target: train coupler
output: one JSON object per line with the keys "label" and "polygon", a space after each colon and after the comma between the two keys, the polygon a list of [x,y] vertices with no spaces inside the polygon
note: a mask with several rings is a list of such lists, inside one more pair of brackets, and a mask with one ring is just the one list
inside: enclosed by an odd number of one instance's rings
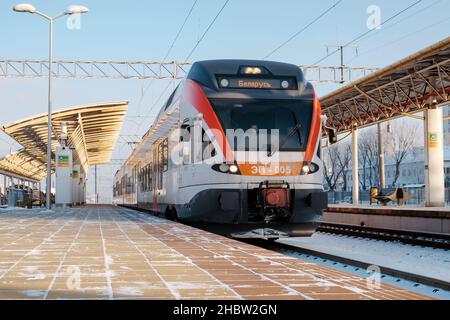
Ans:
{"label": "train coupler", "polygon": [[284,221],[289,219],[291,215],[291,191],[289,183],[282,181],[265,181],[260,184],[259,189],[259,203],[261,207],[262,211],[264,215],[264,221],[267,223],[273,222]]}

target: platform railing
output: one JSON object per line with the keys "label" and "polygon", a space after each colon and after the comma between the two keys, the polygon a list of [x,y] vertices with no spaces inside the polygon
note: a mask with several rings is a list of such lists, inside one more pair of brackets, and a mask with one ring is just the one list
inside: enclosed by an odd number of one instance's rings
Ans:
{"label": "platform railing", "polygon": [[[328,196],[329,204],[352,204],[352,191],[335,191],[333,192],[328,192]],[[411,195],[413,198],[405,203],[407,205],[415,205],[420,206],[425,203],[425,188],[404,188],[407,194]],[[370,190],[359,190],[359,203],[362,205],[370,205]],[[450,207],[450,188],[445,188],[445,197],[446,205]],[[395,191],[395,188],[384,189],[386,193],[390,193]]]}

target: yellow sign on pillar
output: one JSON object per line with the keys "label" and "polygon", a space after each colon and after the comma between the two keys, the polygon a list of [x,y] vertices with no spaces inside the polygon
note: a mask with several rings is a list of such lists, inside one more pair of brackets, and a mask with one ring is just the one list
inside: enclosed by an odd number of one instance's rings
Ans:
{"label": "yellow sign on pillar", "polygon": [[73,170],[72,177],[74,179],[79,179],[80,177],[79,171],[75,170]]}
{"label": "yellow sign on pillar", "polygon": [[430,149],[431,148],[436,148],[438,147],[439,137],[438,133],[431,132],[430,131],[428,141]]}
{"label": "yellow sign on pillar", "polygon": [[69,156],[64,155],[60,155],[56,158],[58,159],[57,163],[57,167],[62,168],[66,168],[70,167],[70,161]]}

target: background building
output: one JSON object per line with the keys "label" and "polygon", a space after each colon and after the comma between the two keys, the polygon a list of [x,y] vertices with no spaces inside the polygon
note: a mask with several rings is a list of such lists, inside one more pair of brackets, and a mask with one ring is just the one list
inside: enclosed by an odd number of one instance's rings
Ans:
{"label": "background building", "polygon": [[[418,186],[425,184],[424,169],[425,165],[423,148],[415,147],[408,155],[399,168],[399,175],[395,185],[394,183],[396,172],[396,167],[395,162],[390,159],[386,159],[385,170],[387,187]],[[450,188],[450,146],[445,146],[444,162],[445,184],[446,188]],[[360,185],[365,185],[371,188],[371,182],[366,179],[365,184],[363,180],[364,178],[363,172],[364,168],[360,166],[359,173]],[[353,179],[351,165],[346,172],[347,175],[348,185],[351,189]],[[369,169],[373,171],[373,175],[378,177],[378,167],[371,168],[366,168],[366,173]]]}

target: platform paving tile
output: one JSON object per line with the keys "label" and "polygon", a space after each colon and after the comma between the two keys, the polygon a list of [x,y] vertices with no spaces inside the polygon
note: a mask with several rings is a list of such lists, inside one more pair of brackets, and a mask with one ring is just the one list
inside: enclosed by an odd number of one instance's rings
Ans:
{"label": "platform paving tile", "polygon": [[190,227],[126,209],[111,207],[86,207],[73,209],[59,209],[52,213],[45,213],[34,210],[0,212],[0,299],[204,299],[299,300],[322,299],[326,300],[413,299],[428,299],[423,296],[385,284],[379,289],[368,289],[365,279],[348,273],[274,252]]}

